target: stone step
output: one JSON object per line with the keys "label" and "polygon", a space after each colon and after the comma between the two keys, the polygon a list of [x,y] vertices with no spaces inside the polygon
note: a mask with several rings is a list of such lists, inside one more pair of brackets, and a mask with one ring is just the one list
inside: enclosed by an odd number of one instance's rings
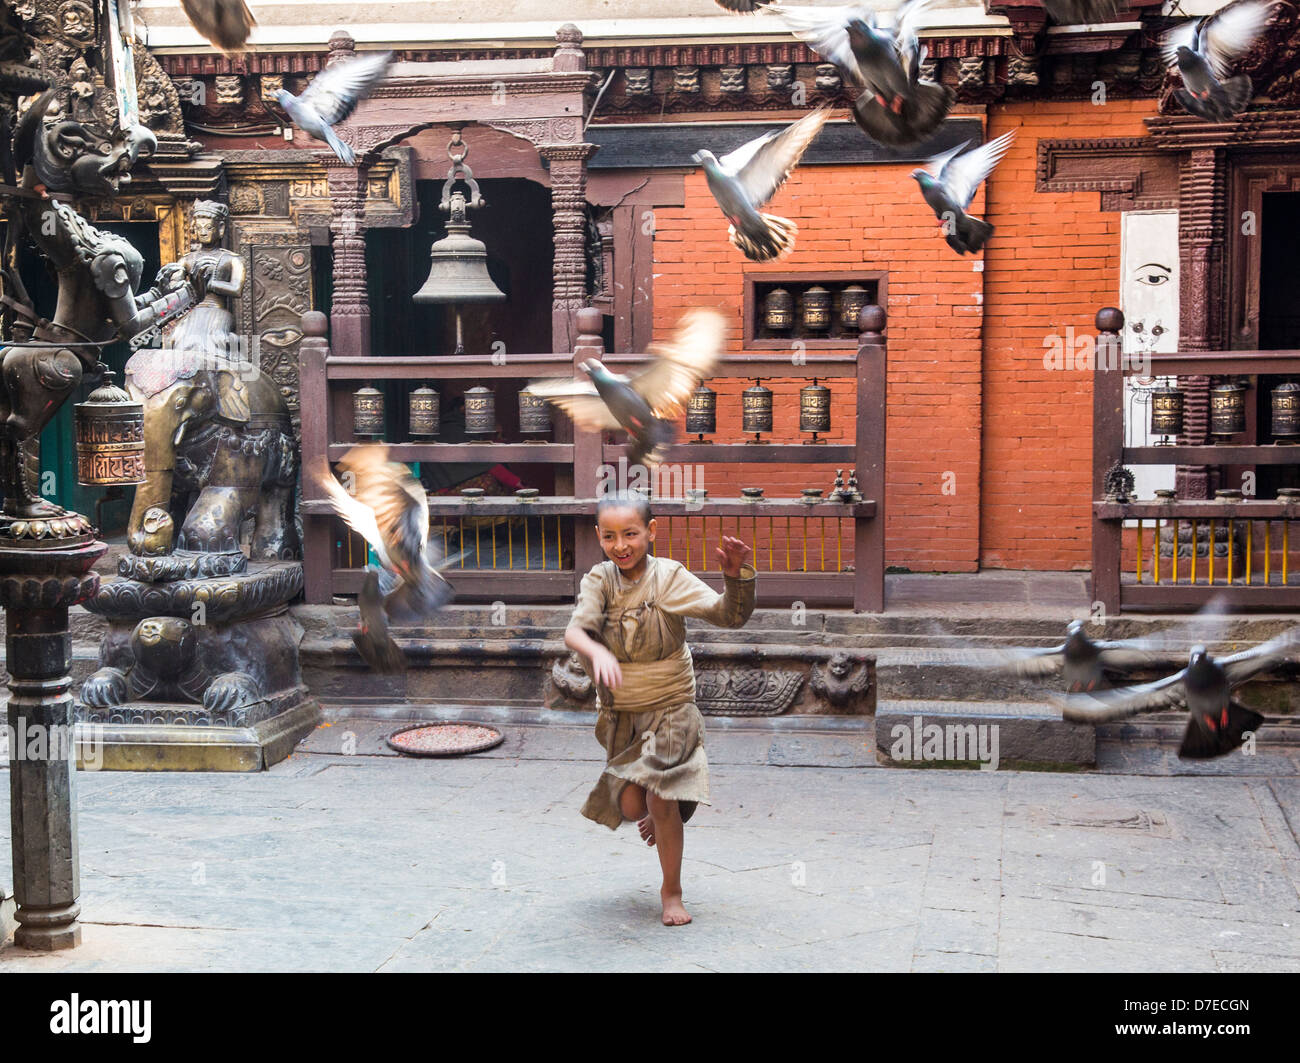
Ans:
{"label": "stone step", "polygon": [[875,735],[880,764],[907,767],[978,767],[983,770],[1040,768],[1054,770],[1091,767],[1096,761],[1096,728],[1065,722],[1053,704],[1040,702],[989,702],[977,704],[917,699],[882,699],[876,704]]}

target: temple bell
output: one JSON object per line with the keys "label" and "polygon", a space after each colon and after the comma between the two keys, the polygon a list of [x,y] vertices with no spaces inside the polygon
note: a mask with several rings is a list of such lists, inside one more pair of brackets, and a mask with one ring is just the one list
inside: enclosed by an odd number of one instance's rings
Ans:
{"label": "temple bell", "polygon": [[[507,297],[492,281],[488,271],[485,244],[471,236],[467,210],[485,205],[470,167],[463,161],[468,153],[458,128],[448,148],[448,154],[452,161],[443,189],[439,207],[447,216],[447,235],[432,244],[430,272],[423,286],[412,298],[418,304],[453,305],[456,326],[456,354],[464,354],[463,335],[460,305],[503,302]],[[470,199],[459,189],[452,189],[460,181],[470,189]]]}

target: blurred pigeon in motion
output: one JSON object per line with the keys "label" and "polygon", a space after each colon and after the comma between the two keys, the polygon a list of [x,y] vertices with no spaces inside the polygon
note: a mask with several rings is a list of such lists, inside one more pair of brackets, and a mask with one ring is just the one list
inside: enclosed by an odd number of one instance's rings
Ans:
{"label": "blurred pigeon in motion", "polygon": [[577,425],[591,430],[624,429],[629,439],[628,465],[657,465],[676,436],[671,422],[683,414],[692,393],[712,373],[720,357],[725,334],[725,320],[716,311],[699,309],[686,313],[669,342],[651,344],[646,352],[656,358],[649,366],[631,377],[610,372],[598,359],[588,359],[579,366],[591,377],[590,381],[543,380],[528,384],[528,391],[563,409]]}
{"label": "blurred pigeon in motion", "polygon": [[1245,0],[1223,8],[1213,14],[1185,24],[1167,33],[1162,42],[1166,64],[1178,67],[1184,85],[1173,94],[1187,111],[1209,121],[1226,122],[1248,107],[1252,90],[1251,80],[1246,75],[1228,76],[1230,62],[1247,51],[1264,30],[1273,3],[1260,0]]}
{"label": "blurred pigeon in motion", "polygon": [[920,19],[933,0],[902,0],[892,25],[879,25],[874,12],[865,5],[806,8],[777,3],[765,9],[782,17],[793,34],[837,67],[848,84],[862,88],[853,105],[854,119],[869,137],[884,146],[901,147],[919,143],[936,130],[947,115],[956,96],[950,88],[920,79],[920,69],[928,53],[918,39]]}
{"label": "blurred pigeon in motion", "polygon": [[228,55],[241,54],[256,21],[244,0],[181,0],[181,7],[195,30],[214,46]]}
{"label": "blurred pigeon in motion", "polygon": [[1117,0],[1042,0],[1044,8],[1055,24],[1062,25],[1095,25],[1115,21],[1118,17],[1118,7]]}
{"label": "blurred pigeon in motion", "polygon": [[773,0],[714,0],[718,5],[731,12],[744,13],[756,12],[766,4],[771,3]]}
{"label": "blurred pigeon in motion", "polygon": [[294,124],[314,138],[325,141],[345,165],[355,166],[355,152],[339,138],[332,127],[347,118],[384,76],[392,60],[392,52],[383,52],[337,63],[319,72],[303,93],[297,97],[283,89],[276,90],[275,96]]}
{"label": "blurred pigeon in motion", "polygon": [[425,489],[404,464],[388,461],[386,445],[367,444],[353,448],[339,463],[341,482],[323,468],[320,480],[336,513],[372,546],[382,568],[369,568],[358,601],[362,624],[353,639],[364,659],[378,671],[389,672],[405,667],[403,654],[389,633],[389,620],[409,623],[426,621],[453,597],[453,590],[440,573],[441,552],[429,538],[429,518]]}
{"label": "blurred pigeon in motion", "polygon": [[1178,756],[1186,759],[1206,759],[1219,756],[1240,747],[1246,733],[1256,731],[1264,718],[1231,697],[1233,688],[1288,661],[1299,645],[1296,628],[1252,649],[1215,660],[1203,644],[1192,648],[1185,668],[1161,680],[1140,685],[1090,693],[1065,695],[1059,699],[1065,721],[1094,724],[1128,718],[1142,712],[1165,708],[1186,708],[1189,716]]}
{"label": "blurred pigeon in motion", "polygon": [[778,191],[829,117],[831,109],[822,107],[797,120],[783,131],[773,131],[755,139],[719,159],[706,149],[693,155],[693,162],[703,166],[710,191],[730,222],[729,239],[752,261],[767,261],[783,257],[793,251],[797,225],[786,219],[759,211]]}
{"label": "blurred pigeon in motion", "polygon": [[917,168],[911,173],[920,185],[923,197],[938,218],[948,245],[960,253],[976,252],[982,249],[994,230],[992,224],[966,213],[980,185],[989,175],[1008,149],[1014,134],[1009,132],[962,155],[966,143],[931,159],[928,164],[931,170]]}
{"label": "blurred pigeon in motion", "polygon": [[1066,691],[1072,692],[1089,692],[1101,688],[1134,671],[1168,663],[1170,655],[1159,651],[1150,640],[1093,640],[1087,635],[1083,620],[1073,620],[1068,624],[1066,639],[1062,644],[1047,648],[1028,648],[999,651],[991,668],[1024,677],[1043,677],[1060,674]]}

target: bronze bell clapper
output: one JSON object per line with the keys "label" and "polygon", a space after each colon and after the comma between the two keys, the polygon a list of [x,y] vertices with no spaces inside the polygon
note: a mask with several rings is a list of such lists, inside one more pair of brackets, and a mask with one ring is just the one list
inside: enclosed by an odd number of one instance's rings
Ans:
{"label": "bronze bell clapper", "polygon": [[[541,435],[550,432],[552,425],[551,421],[550,406],[546,401],[530,392],[526,387],[518,392],[519,422],[521,435]],[[534,439],[525,442],[538,443],[543,441]]]}
{"label": "bronze bell clapper", "polygon": [[371,384],[367,383],[353,393],[354,436],[361,438],[383,439],[385,433],[385,406],[384,395]]}
{"label": "bronze bell clapper", "polygon": [[698,438],[693,442],[704,443],[712,442],[703,438],[704,433],[716,434],[716,407],[717,393],[701,383],[690,396],[686,414],[685,427],[687,434],[695,434]]}
{"label": "bronze bell clapper", "polygon": [[1210,390],[1210,419],[1209,434],[1223,441],[1245,431],[1245,403],[1246,387],[1234,381],[1214,386]]}
{"label": "bronze bell clapper", "polygon": [[439,392],[426,385],[414,390],[409,397],[409,426],[411,437],[419,439],[437,437],[440,433],[440,403]]}
{"label": "bronze bell clapper", "polygon": [[1172,445],[1173,441],[1170,437],[1176,437],[1183,432],[1184,422],[1184,394],[1176,387],[1165,386],[1154,389],[1151,394],[1150,432],[1163,437],[1154,445]]}
{"label": "bronze bell clapper", "polygon": [[824,433],[830,431],[830,405],[831,393],[829,388],[818,383],[815,377],[811,383],[800,390],[800,431],[813,433],[812,444],[824,444],[827,440],[817,438],[817,433]]}
{"label": "bronze bell clapper", "polygon": [[[492,281],[488,271],[485,245],[472,237],[466,211],[485,205],[470,167],[464,162],[469,150],[461,138],[461,129],[457,128],[448,147],[448,155],[452,162],[443,189],[439,207],[447,216],[447,236],[431,245],[431,270],[423,286],[412,298],[417,304],[444,304],[453,306],[456,329],[456,355],[464,354],[463,332],[460,308],[462,304],[495,303],[505,301],[506,296]],[[452,190],[458,182],[464,183],[470,191],[469,199],[459,188]]]}
{"label": "bronze bell clapper", "polygon": [[761,379],[755,378],[755,385],[742,392],[742,430],[746,433],[754,433],[755,439],[745,441],[751,444],[766,444],[771,441],[761,439],[761,434],[765,432],[770,434],[773,430],[773,391],[761,385]]}
{"label": "bronze bell clapper", "polygon": [[144,462],[145,445],[143,404],[132,399],[128,392],[113,383],[114,372],[106,370],[101,383],[85,401],[74,406],[74,414],[78,483],[85,486],[104,486],[138,484],[146,482]]}
{"label": "bronze bell clapper", "polygon": [[1271,393],[1271,433],[1278,444],[1289,445],[1295,444],[1300,436],[1300,384],[1288,381],[1276,386]]}
{"label": "bronze bell clapper", "polygon": [[[495,394],[485,386],[478,385],[466,390],[464,394],[465,412],[465,430],[467,435],[492,437],[496,432]],[[486,438],[469,442],[488,442]]]}

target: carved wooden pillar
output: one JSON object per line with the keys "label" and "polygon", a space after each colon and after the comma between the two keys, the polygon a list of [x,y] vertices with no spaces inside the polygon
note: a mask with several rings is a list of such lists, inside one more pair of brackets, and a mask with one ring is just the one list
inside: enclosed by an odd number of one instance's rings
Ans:
{"label": "carved wooden pillar", "polygon": [[[1224,152],[1214,148],[1198,148],[1185,157],[1180,174],[1179,213],[1179,237],[1181,264],[1180,322],[1180,349],[1187,351],[1217,350],[1222,348],[1222,311],[1224,272]],[[1202,446],[1208,442],[1209,376],[1192,376],[1179,379],[1185,395],[1184,431],[1178,442]],[[1176,490],[1180,498],[1207,498],[1211,496],[1210,470],[1203,466],[1179,466],[1176,471]]]}
{"label": "carved wooden pillar", "polygon": [[368,296],[364,228],[364,217],[368,170],[365,164],[349,168],[331,154],[327,156],[322,153],[320,157],[326,172],[332,207],[331,224],[333,255],[333,284],[330,327],[332,350],[338,355],[368,355],[370,351],[370,310]]}
{"label": "carved wooden pillar", "polygon": [[587,293],[586,224],[586,161],[597,149],[597,145],[578,143],[561,145],[541,145],[538,153],[549,163],[551,180],[554,234],[553,297],[553,332],[552,349],[556,351],[572,350],[577,340],[576,313],[589,304]]}

